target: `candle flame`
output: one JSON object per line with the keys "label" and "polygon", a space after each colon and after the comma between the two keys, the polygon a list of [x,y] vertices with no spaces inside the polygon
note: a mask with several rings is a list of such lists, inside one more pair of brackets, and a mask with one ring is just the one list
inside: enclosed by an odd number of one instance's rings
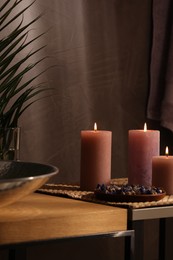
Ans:
{"label": "candle flame", "polygon": [[97,131],[97,123],[95,121],[94,126],[94,131]]}
{"label": "candle flame", "polygon": [[169,150],[168,146],[166,146],[165,151],[165,155],[169,156],[167,155],[169,155]]}
{"label": "candle flame", "polygon": [[145,122],[144,127],[144,132],[148,131],[147,130],[147,124]]}

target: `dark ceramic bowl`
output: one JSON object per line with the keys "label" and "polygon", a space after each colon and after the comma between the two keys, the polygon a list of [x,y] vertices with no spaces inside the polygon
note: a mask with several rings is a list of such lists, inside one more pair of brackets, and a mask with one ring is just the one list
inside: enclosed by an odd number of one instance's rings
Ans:
{"label": "dark ceramic bowl", "polygon": [[2,207],[8,205],[17,201],[27,195],[35,191],[48,181],[51,177],[58,173],[58,168],[55,167],[55,166],[37,163],[17,161],[0,161],[0,207]]}

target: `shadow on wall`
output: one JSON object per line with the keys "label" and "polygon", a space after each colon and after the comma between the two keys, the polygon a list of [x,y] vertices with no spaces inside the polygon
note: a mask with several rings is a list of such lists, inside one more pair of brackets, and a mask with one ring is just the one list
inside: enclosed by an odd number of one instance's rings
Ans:
{"label": "shadow on wall", "polygon": [[34,104],[21,119],[22,134],[21,149],[21,160],[34,161],[53,164],[61,169],[57,177],[56,182],[65,182],[78,181],[80,174],[80,130],[85,129],[93,129],[93,125],[96,120],[99,129],[105,129],[113,131],[112,164],[112,177],[124,177],[128,174],[126,170],[127,154],[127,139],[128,129],[143,127],[145,119],[146,102],[148,90],[148,73],[150,45],[151,1],[147,0],[140,2],[136,0],[132,2],[111,0],[110,1],[102,0],[84,1],[86,0],[69,1],[55,0],[45,1],[37,0],[28,17],[33,17],[40,12],[44,11],[44,16],[40,20],[37,29],[41,31],[49,29],[43,41],[47,44],[46,53],[49,58],[45,62],[44,66],[55,65],[53,69],[47,71],[40,80],[46,82],[49,87],[53,87],[52,95]]}

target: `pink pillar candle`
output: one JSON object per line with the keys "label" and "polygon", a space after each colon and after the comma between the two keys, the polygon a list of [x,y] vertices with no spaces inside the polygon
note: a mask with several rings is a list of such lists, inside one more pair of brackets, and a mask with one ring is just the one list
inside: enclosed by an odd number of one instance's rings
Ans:
{"label": "pink pillar candle", "polygon": [[168,156],[164,155],[166,156],[159,156],[153,157],[152,164],[152,185],[157,186],[155,187],[160,187],[164,189],[168,195],[172,195],[173,193],[173,156]]}
{"label": "pink pillar candle", "polygon": [[160,152],[160,133],[159,131],[151,130],[129,130],[128,143],[128,180],[129,184],[151,186],[152,184],[152,157],[154,156],[158,156]]}
{"label": "pink pillar candle", "polygon": [[97,184],[104,184],[106,185],[110,183],[111,175],[111,156],[112,136],[112,132],[108,131],[102,131],[94,130],[89,131],[85,130],[87,131],[81,131],[81,167],[80,182],[80,186],[81,190],[93,190],[96,188]]}

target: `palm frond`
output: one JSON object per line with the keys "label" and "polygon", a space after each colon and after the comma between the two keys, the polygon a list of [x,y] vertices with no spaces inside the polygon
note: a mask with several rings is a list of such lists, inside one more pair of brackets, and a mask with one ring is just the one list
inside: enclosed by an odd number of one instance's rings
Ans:
{"label": "palm frond", "polygon": [[[0,28],[0,32],[1,31],[7,27],[7,26],[11,24],[19,17],[23,14],[24,14],[25,11],[31,7],[29,6],[32,6],[35,1],[32,2],[32,3],[27,6],[25,7],[27,8],[25,8],[19,12],[11,19]],[[12,6],[1,16],[0,26],[1,25],[5,22],[6,22],[7,17],[9,16],[11,12],[15,9],[17,5],[21,3],[24,0],[18,0],[18,1],[16,0]],[[9,0],[8,3],[10,2]]]}
{"label": "palm frond", "polygon": [[[25,80],[25,76],[41,62],[47,57],[40,58],[34,62],[30,63],[29,62],[32,58],[46,46],[41,46],[35,50],[31,51],[24,55],[23,52],[25,49],[25,54],[28,49],[28,47],[32,47],[32,44],[45,34],[42,33],[28,40],[32,28],[31,26],[42,16],[39,15],[24,25],[25,12],[35,3],[35,0],[30,3],[20,10],[13,15],[13,11],[18,9],[15,8],[20,6],[20,3],[25,0],[7,0],[0,7],[0,32],[4,37],[0,39],[0,128],[5,127],[14,127],[18,125],[18,121],[23,112],[35,102],[40,99],[39,97],[40,93],[48,89],[50,89],[38,84],[34,85],[34,81],[44,72],[41,72],[33,76],[28,80]],[[6,28],[10,28],[14,21],[18,23],[15,28],[10,30],[10,34],[6,35]]]}
{"label": "palm frond", "polygon": [[[8,0],[4,2],[4,4],[0,7],[0,11],[1,13],[6,6],[7,6],[10,1],[11,0]],[[0,17],[0,21],[2,18],[3,17]]]}

